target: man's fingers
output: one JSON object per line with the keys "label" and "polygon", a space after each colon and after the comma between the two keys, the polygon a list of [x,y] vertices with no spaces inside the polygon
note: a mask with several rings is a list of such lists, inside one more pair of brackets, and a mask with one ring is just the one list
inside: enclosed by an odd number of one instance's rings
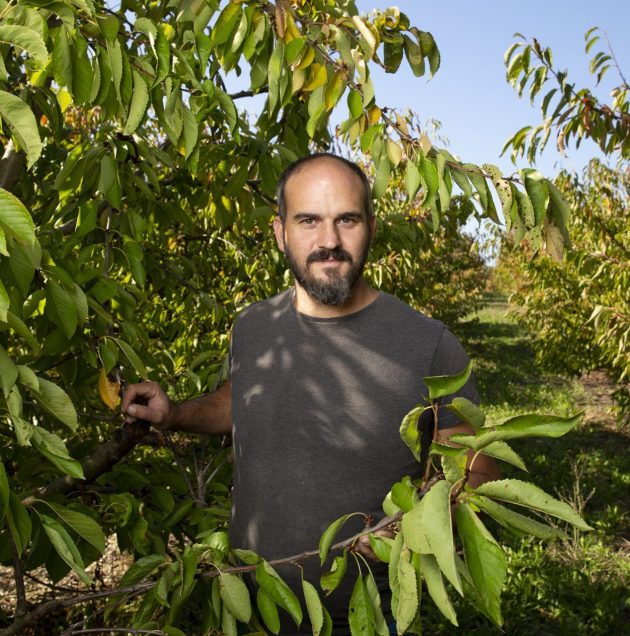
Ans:
{"label": "man's fingers", "polygon": [[134,418],[134,420],[145,420],[150,422],[153,421],[153,411],[147,406],[139,404],[133,403],[127,407],[126,413]]}
{"label": "man's fingers", "polygon": [[123,412],[129,412],[130,405],[136,401],[139,397],[149,400],[159,394],[159,385],[153,382],[142,382],[136,384],[130,385],[124,393],[121,407]]}

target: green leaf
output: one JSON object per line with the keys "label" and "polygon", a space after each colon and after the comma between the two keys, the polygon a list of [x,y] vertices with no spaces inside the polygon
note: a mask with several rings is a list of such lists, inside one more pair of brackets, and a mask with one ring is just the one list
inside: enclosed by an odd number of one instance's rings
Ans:
{"label": "green leaf", "polygon": [[72,402],[68,395],[62,388],[46,379],[39,377],[39,391],[32,391],[35,398],[41,407],[51,415],[56,418],[64,424],[72,431],[76,431],[78,423],[76,411]]}
{"label": "green leaf", "polygon": [[10,300],[6,289],[3,282],[0,279],[0,322],[8,322],[8,315],[10,304]]}
{"label": "green leaf", "polygon": [[521,533],[535,536],[542,539],[554,539],[563,536],[562,531],[525,516],[499,504],[492,500],[482,496],[473,496],[468,500],[476,505],[503,526]]}
{"label": "green leaf", "polygon": [[43,500],[36,500],[39,502],[46,505],[56,513],[58,517],[80,536],[99,551],[100,555],[104,553],[106,540],[100,525],[92,518],[82,513],[70,509],[55,503]]}
{"label": "green leaf", "polygon": [[[520,456],[505,442],[497,441],[484,446],[483,453],[488,456],[507,462],[527,472],[526,465]],[[475,443],[478,438],[472,435],[456,434],[449,437],[449,441],[466,447],[474,450]]]}
{"label": "green leaf", "polygon": [[356,90],[351,90],[348,95],[347,100],[348,107],[350,114],[354,119],[358,119],[363,113],[363,107],[361,94]]}
{"label": "green leaf", "polygon": [[44,530],[55,550],[71,569],[75,571],[81,580],[88,586],[94,583],[85,570],[81,556],[73,540],[63,526],[54,519],[38,512]]}
{"label": "green leaf", "polygon": [[224,604],[237,620],[247,624],[251,617],[251,603],[249,593],[247,587],[240,577],[229,573],[225,572],[220,575],[220,593]]}
{"label": "green leaf", "polygon": [[484,483],[475,489],[476,494],[481,495],[522,506],[560,518],[574,525],[581,530],[592,530],[576,512],[567,504],[552,497],[533,484],[513,479],[506,479]]}
{"label": "green leaf", "polygon": [[453,625],[458,626],[457,617],[448,595],[439,567],[434,555],[428,554],[429,555],[421,554],[419,557],[421,573],[426,583],[429,594],[437,607],[440,611]]}
{"label": "green leaf", "polygon": [[10,493],[8,479],[4,465],[0,459],[0,527],[9,506],[9,499]]}
{"label": "green leaf", "polygon": [[142,75],[137,71],[133,69],[133,94],[129,108],[129,112],[127,120],[122,132],[126,135],[130,135],[138,128],[144,117],[149,101],[149,95],[147,85]]}
{"label": "green leaf", "polygon": [[346,514],[331,523],[321,536],[319,544],[320,564],[323,565],[327,557],[333,541],[341,528],[347,520],[353,514]]}
{"label": "green leaf", "polygon": [[384,195],[390,184],[391,168],[391,164],[387,154],[383,154],[379,159],[372,190],[372,194],[375,199],[378,199]]}
{"label": "green leaf", "polygon": [[30,214],[20,200],[10,193],[2,188],[0,188],[0,226],[8,235],[12,235],[17,239],[29,245],[34,245],[36,241],[34,224]]}
{"label": "green leaf", "polygon": [[165,562],[165,556],[160,554],[152,554],[140,558],[133,563],[126,571],[119,583],[119,587],[125,587],[133,585],[145,579],[149,576],[161,565]]}
{"label": "green leaf", "polygon": [[480,429],[484,425],[486,418],[485,413],[476,405],[466,398],[461,397],[457,397],[452,400],[452,402],[446,407],[455,413],[460,420],[469,424],[476,430]]}
{"label": "green leaf", "polygon": [[5,509],[10,532],[19,555],[21,556],[31,537],[32,526],[30,518],[27,510],[21,502],[19,498],[14,492],[10,491],[8,498],[8,504]]}
{"label": "green leaf", "polygon": [[148,378],[148,374],[144,364],[137,354],[129,344],[119,338],[111,337],[117,344],[139,376],[146,380]]}
{"label": "green leaf", "polygon": [[46,312],[52,322],[58,326],[65,335],[69,340],[77,329],[77,313],[73,302],[67,291],[58,283],[54,279],[49,279],[46,288]]}
{"label": "green leaf", "polygon": [[416,406],[406,414],[402,421],[400,428],[400,434],[403,441],[408,447],[417,461],[420,461],[421,455],[421,433],[419,429],[419,418],[426,407],[420,406]]}
{"label": "green leaf", "polygon": [[574,416],[564,418],[559,416],[550,415],[527,414],[514,417],[495,427],[481,429],[477,434],[473,448],[477,450],[482,449],[495,441],[533,437],[559,437],[567,433],[579,423],[584,414],[580,413]]}
{"label": "green leaf", "polygon": [[390,636],[389,628],[383,614],[381,606],[381,597],[375,580],[370,570],[364,578],[365,589],[368,598],[372,606],[373,622],[376,633],[380,636]]}
{"label": "green leaf", "polygon": [[415,197],[421,184],[421,176],[418,168],[410,158],[407,161],[406,166],[404,180],[406,190],[410,201],[412,201]]}
{"label": "green leaf", "polygon": [[321,575],[320,582],[320,586],[325,592],[329,593],[336,589],[341,582],[347,570],[347,550],[344,550],[342,555],[339,555],[335,557],[329,571]]}
{"label": "green leaf", "polygon": [[0,385],[5,398],[9,396],[10,391],[15,384],[18,376],[18,369],[3,347],[0,344]]}
{"label": "green leaf", "polygon": [[431,554],[433,551],[428,541],[427,530],[424,520],[425,496],[413,507],[413,509],[403,515],[401,526],[405,542],[416,554]]}
{"label": "green leaf", "polygon": [[63,473],[78,479],[84,479],[84,474],[81,464],[77,461],[70,457],[64,442],[56,435],[41,427],[33,427],[30,429],[31,435],[31,440],[36,449]]}
{"label": "green leaf", "polygon": [[297,627],[301,624],[303,617],[301,606],[296,596],[270,565],[264,560],[256,567],[256,579],[259,585],[265,589],[277,605],[286,610],[291,615]]}
{"label": "green leaf", "polygon": [[180,148],[183,152],[185,158],[188,159],[196,147],[198,139],[198,125],[195,117],[191,110],[187,106],[182,106],[183,122],[182,140],[180,142]]}
{"label": "green leaf", "polygon": [[429,204],[434,200],[439,188],[439,177],[437,169],[434,163],[422,154],[420,154],[419,169],[426,185],[426,189],[423,204]]}
{"label": "green leaf", "polygon": [[451,484],[443,479],[432,487],[423,498],[424,508],[422,517],[428,542],[443,573],[459,593],[462,594],[461,581],[455,565],[455,548],[452,529],[450,496]]}
{"label": "green leaf", "polygon": [[409,476],[406,476],[392,486],[391,495],[392,502],[400,509],[405,512],[410,511],[418,501],[417,491]]}
{"label": "green leaf", "polygon": [[354,585],[349,604],[348,619],[351,636],[365,636],[373,633],[371,617],[371,602],[365,589],[363,578],[359,574]]}
{"label": "green leaf", "polygon": [[549,200],[549,191],[546,180],[539,171],[532,169],[525,169],[520,171],[521,176],[523,179],[526,191],[531,201],[534,210],[535,218],[535,224],[540,226],[545,217]]}
{"label": "green leaf", "polygon": [[390,559],[392,546],[394,541],[390,538],[373,534],[368,535],[371,548],[381,562],[389,563]]}
{"label": "green leaf", "polygon": [[252,565],[257,564],[261,561],[261,557],[257,554],[251,550],[239,549],[233,549],[232,552],[236,557],[239,560],[248,565]]}
{"label": "green leaf", "polygon": [[505,556],[501,548],[472,509],[468,503],[460,502],[456,509],[457,530],[463,544],[466,563],[476,589],[491,619],[500,627],[503,622],[501,612],[500,598],[507,571]]}
{"label": "green leaf", "polygon": [[414,568],[410,561],[410,554],[408,548],[403,548],[398,565],[398,581],[399,585],[398,598],[398,602],[395,613],[397,633],[401,635],[405,634],[415,617],[418,610],[419,603],[417,586],[416,573]]}
{"label": "green leaf", "polygon": [[87,41],[78,35],[74,40],[73,53],[72,76],[72,91],[75,104],[82,105],[89,102],[92,92],[94,80],[94,71],[87,53]]}
{"label": "green leaf", "polygon": [[276,603],[274,601],[270,595],[266,592],[264,588],[260,587],[257,592],[257,606],[265,624],[270,631],[274,634],[278,634],[280,630],[280,620]]}
{"label": "green leaf", "polygon": [[429,391],[429,400],[435,400],[439,398],[456,392],[462,388],[468,380],[472,371],[472,359],[463,371],[453,375],[435,376],[424,377],[424,381]]}
{"label": "green leaf", "polygon": [[303,591],[309,618],[312,628],[314,636],[319,636],[324,624],[324,618],[323,607],[316,588],[309,582],[303,579],[302,582]]}
{"label": "green leaf", "polygon": [[48,62],[48,51],[40,34],[32,28],[25,26],[4,24],[0,26],[0,43],[6,43],[24,51],[30,55],[39,67],[45,67]]}

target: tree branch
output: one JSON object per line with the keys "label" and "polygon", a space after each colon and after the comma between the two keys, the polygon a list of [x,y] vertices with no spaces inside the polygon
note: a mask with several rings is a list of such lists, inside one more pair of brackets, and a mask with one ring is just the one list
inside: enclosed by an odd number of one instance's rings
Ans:
{"label": "tree branch", "polygon": [[9,541],[14,568],[14,574],[17,600],[15,614],[18,617],[22,617],[26,612],[27,601],[24,582],[24,574],[21,560],[14,540],[12,537]]}
{"label": "tree branch", "polygon": [[142,440],[149,431],[149,424],[137,422],[133,424],[125,424],[116,433],[113,439],[107,441],[97,447],[94,452],[89,455],[82,464],[84,479],[73,478],[66,475],[39,489],[35,495],[29,496],[22,500],[23,505],[28,506],[34,504],[36,499],[45,498],[55,494],[65,494],[84,486],[109,470]]}

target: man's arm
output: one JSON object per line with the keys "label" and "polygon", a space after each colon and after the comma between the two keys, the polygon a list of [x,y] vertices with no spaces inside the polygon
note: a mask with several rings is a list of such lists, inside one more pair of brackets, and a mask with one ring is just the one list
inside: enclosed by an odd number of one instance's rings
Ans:
{"label": "man's arm", "polygon": [[[500,473],[496,462],[491,458],[481,453],[477,456],[472,465],[470,464],[475,453],[472,449],[467,452],[468,460],[467,467],[471,469],[469,475],[468,484],[474,488],[485,482],[500,479]],[[456,425],[442,430],[438,430],[437,441],[441,443],[445,443],[455,447],[459,445],[448,441],[449,436],[456,434],[474,434],[474,431],[470,425],[465,423],[461,423]]]}
{"label": "man's arm", "polygon": [[[232,433],[231,403],[231,383],[228,379],[214,392],[186,402],[175,403],[170,400],[159,384],[152,382],[143,382],[129,386],[123,397],[122,408],[126,422],[131,423],[142,419],[159,429],[195,433],[222,435]],[[136,403],[138,399],[146,402],[146,404]]]}

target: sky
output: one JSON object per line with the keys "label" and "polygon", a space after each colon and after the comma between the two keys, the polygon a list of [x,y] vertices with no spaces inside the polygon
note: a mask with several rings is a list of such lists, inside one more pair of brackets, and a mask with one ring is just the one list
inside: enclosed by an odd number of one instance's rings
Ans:
{"label": "sky", "polygon": [[[595,87],[588,70],[588,62],[597,49],[593,48],[588,56],[584,53],[584,33],[594,25],[606,31],[623,72],[630,77],[630,2],[619,0],[531,0],[516,2],[508,0],[438,1],[403,0],[395,4],[410,18],[411,24],[433,34],[441,53],[441,67],[433,79],[415,78],[404,59],[397,74],[386,74],[373,66],[373,79],[379,105],[401,108],[409,107],[419,115],[421,122],[433,117],[442,123],[441,133],[449,140],[449,150],[464,161],[480,164],[486,162],[496,164],[506,173],[528,165],[523,158],[513,165],[508,152],[500,159],[501,149],[508,138],[524,125],[540,123],[540,101],[531,106],[528,97],[520,98],[505,79],[504,52],[514,40],[513,35],[517,31],[529,38],[536,37],[542,45],[551,47],[555,66],[569,71],[569,80],[575,82],[577,87]],[[551,137],[548,149],[536,164],[545,176],[552,177],[562,168],[579,171],[592,156],[600,156],[595,145],[587,140],[577,152],[571,145],[567,150],[568,158],[561,158]],[[356,0],[357,7],[364,14],[375,8],[384,9],[393,4],[376,0]],[[610,102],[609,91],[620,79],[610,71],[603,88],[594,92],[605,102]]]}

